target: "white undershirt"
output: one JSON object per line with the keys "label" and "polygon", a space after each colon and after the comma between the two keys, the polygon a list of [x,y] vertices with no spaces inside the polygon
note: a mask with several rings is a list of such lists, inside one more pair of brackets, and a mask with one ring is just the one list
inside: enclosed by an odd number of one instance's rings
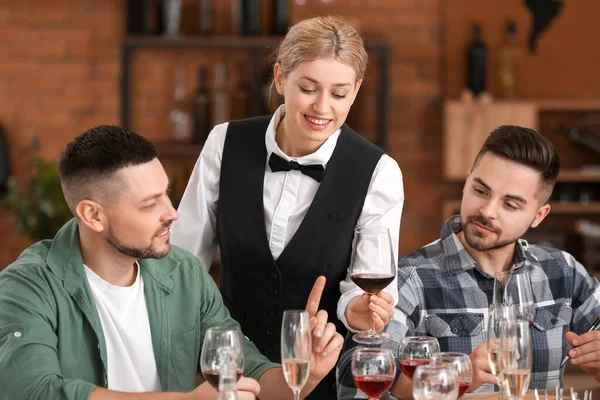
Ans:
{"label": "white undershirt", "polygon": [[[322,164],[326,168],[336,146],[340,130],[333,133],[316,152],[302,157],[290,157],[281,150],[275,140],[276,128],[285,114],[285,106],[281,105],[274,114],[265,133],[265,144],[267,152],[263,189],[263,197],[265,224],[269,244],[273,258],[277,260],[298,229],[314,199],[320,183],[296,170],[273,173],[268,165],[268,158],[272,152],[288,161],[293,159],[301,164]],[[228,122],[214,127],[206,140],[178,208],[179,218],[171,227],[171,243],[184,248],[198,257],[206,268],[210,268],[217,248],[216,231],[216,216],[218,204],[221,164]],[[400,222],[404,199],[402,173],[396,161],[384,153],[375,167],[356,227],[384,227],[390,230],[394,256],[397,260]],[[364,293],[348,277],[340,283],[341,296],[338,302],[337,317],[349,328],[344,313],[348,303],[354,296]],[[396,303],[398,298],[396,278],[385,290],[391,295]]]}
{"label": "white undershirt", "polygon": [[108,389],[117,391],[130,392],[158,392],[162,390],[155,361],[150,327],[144,292],[144,286],[139,266],[137,264],[137,276],[133,285],[126,287],[114,286],[101,278],[85,265],[85,270],[100,319],[107,347],[107,361]]}

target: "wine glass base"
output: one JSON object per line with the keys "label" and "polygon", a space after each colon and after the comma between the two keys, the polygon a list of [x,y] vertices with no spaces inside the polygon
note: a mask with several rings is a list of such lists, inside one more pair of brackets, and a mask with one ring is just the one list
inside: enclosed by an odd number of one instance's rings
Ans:
{"label": "wine glass base", "polygon": [[367,332],[358,333],[353,335],[353,339],[356,343],[370,345],[377,345],[385,343],[391,340],[389,336],[385,334],[379,334],[376,336],[370,336]]}

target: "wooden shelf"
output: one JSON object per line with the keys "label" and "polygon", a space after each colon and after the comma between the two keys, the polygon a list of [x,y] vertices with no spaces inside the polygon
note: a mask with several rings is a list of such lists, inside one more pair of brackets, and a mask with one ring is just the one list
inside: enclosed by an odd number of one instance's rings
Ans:
{"label": "wooden shelf", "polygon": [[127,36],[123,43],[132,47],[173,48],[237,48],[241,49],[254,48],[273,48],[277,46],[283,37],[275,36],[209,36],[205,37],[201,36]]}
{"label": "wooden shelf", "polygon": [[157,152],[159,157],[198,157],[202,149],[203,145],[201,144],[186,143],[174,142],[152,142]]}
{"label": "wooden shelf", "polygon": [[[135,35],[125,37],[123,44],[128,47],[137,48],[190,48],[243,49],[273,49],[278,46],[284,36],[238,36],[234,35],[228,36],[155,36]],[[376,50],[385,49],[389,46],[383,42],[365,41],[364,43],[366,50]]]}
{"label": "wooden shelf", "polygon": [[586,204],[574,202],[570,203],[566,203],[552,202],[550,214],[600,214],[600,202],[591,202]]}
{"label": "wooden shelf", "polygon": [[600,182],[600,164],[598,168],[582,169],[572,169],[562,170],[559,175],[557,181],[562,182]]}
{"label": "wooden shelf", "polygon": [[[600,202],[592,202],[585,204],[577,202],[562,203],[558,202],[550,202],[551,208],[550,215],[555,215],[559,214],[563,215],[567,214],[600,214]],[[446,218],[460,210],[461,200],[450,200],[443,203],[443,208],[444,218]]]}
{"label": "wooden shelf", "polygon": [[600,100],[596,99],[570,99],[562,100],[559,99],[555,100],[536,100],[532,101],[537,105],[538,110],[543,111],[551,110],[558,111],[583,110],[600,110]]}

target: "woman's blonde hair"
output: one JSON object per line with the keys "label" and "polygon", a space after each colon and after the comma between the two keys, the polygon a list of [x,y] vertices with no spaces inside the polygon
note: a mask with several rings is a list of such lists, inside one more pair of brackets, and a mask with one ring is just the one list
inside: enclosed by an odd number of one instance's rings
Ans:
{"label": "woman's blonde hair", "polygon": [[283,76],[287,76],[292,71],[301,63],[308,62],[323,58],[332,58],[353,68],[355,72],[357,81],[364,79],[368,58],[362,38],[356,29],[339,18],[331,16],[315,17],[301,21],[291,27],[274,54],[275,63],[279,63]]}

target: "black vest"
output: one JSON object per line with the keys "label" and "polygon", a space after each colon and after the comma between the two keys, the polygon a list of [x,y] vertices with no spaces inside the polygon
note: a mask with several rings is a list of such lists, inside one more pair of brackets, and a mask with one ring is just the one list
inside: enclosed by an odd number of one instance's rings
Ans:
{"label": "black vest", "polygon": [[350,261],[354,229],[361,212],[374,169],[383,154],[382,150],[344,125],[315,197],[300,226],[278,259],[274,261],[269,247],[264,217],[263,187],[267,153],[265,145],[265,135],[271,116],[229,122],[223,152],[217,213],[217,234],[222,260],[220,287],[225,303],[234,319],[240,323],[243,331],[270,360],[280,363],[280,334],[283,311],[290,309],[304,309],[309,294],[317,277],[324,274],[327,280],[319,308],[327,311],[331,322],[335,322],[338,332],[344,335],[348,332],[336,316],[337,303],[340,296],[339,283],[345,279]]}

